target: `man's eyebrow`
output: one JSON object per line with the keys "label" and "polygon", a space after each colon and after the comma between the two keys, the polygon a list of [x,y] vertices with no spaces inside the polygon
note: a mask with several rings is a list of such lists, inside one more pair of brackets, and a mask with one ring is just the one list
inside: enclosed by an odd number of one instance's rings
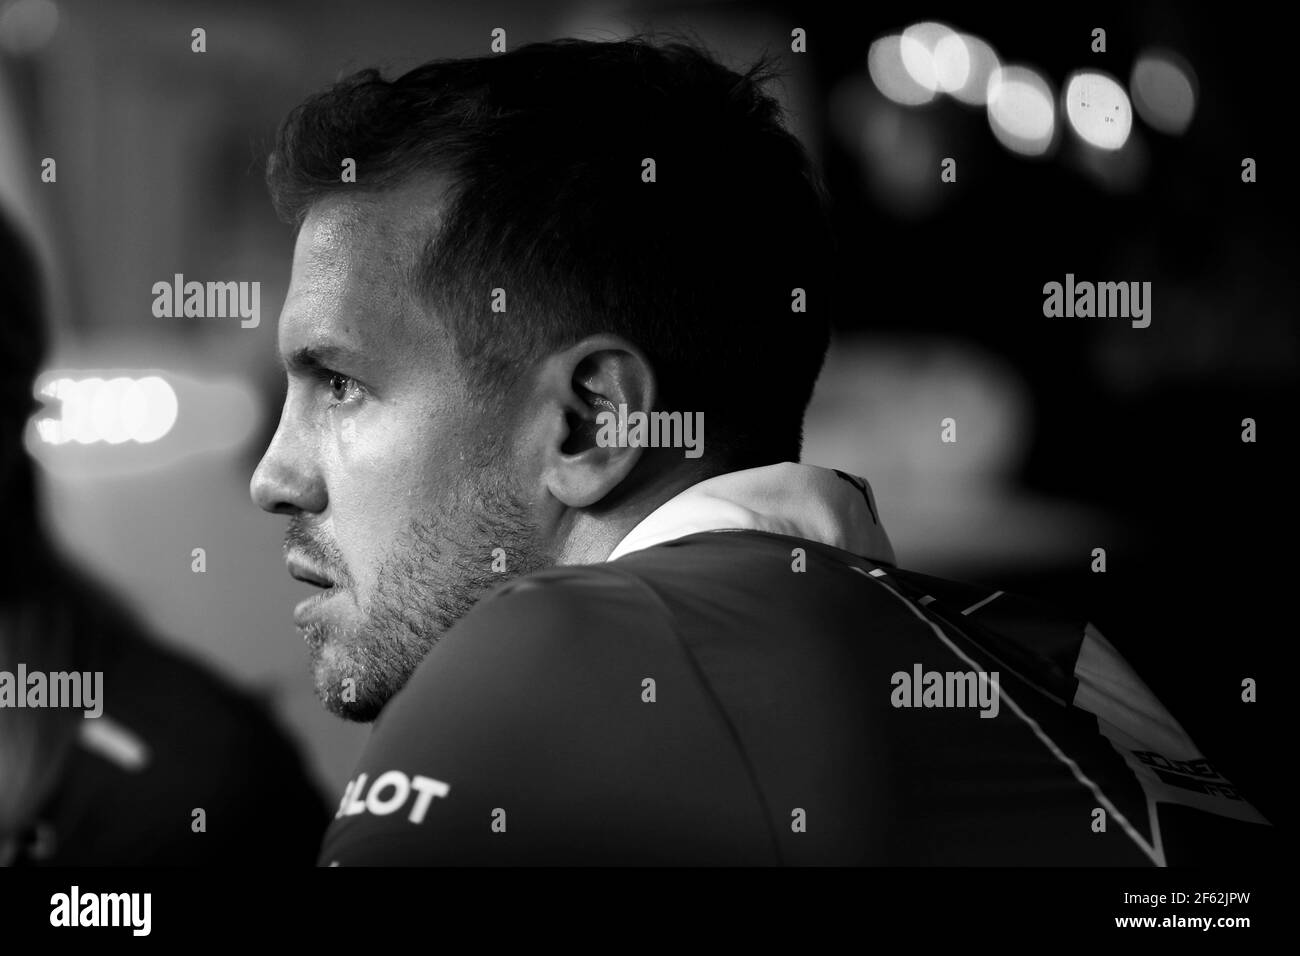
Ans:
{"label": "man's eyebrow", "polygon": [[282,356],[282,364],[287,372],[307,372],[325,369],[331,370],[336,366],[349,364],[362,358],[361,353],[345,347],[336,345],[315,345],[296,348],[286,356]]}

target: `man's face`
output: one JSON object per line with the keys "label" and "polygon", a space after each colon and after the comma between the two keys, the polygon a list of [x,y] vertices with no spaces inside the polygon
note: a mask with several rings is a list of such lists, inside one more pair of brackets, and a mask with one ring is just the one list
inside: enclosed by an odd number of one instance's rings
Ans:
{"label": "man's face", "polygon": [[[515,478],[504,435],[510,423],[484,413],[471,396],[443,322],[416,301],[407,283],[420,229],[412,208],[430,208],[427,186],[418,199],[407,190],[361,199],[326,199],[312,206],[296,242],[290,285],[279,323],[279,349],[289,382],[279,427],[251,481],[251,495],[262,509],[289,516],[285,547],[289,572],[321,589],[295,608],[295,622],[310,648],[318,693],[328,709],[355,720],[371,720],[404,683],[438,637],[489,588],[512,576],[553,563],[538,545],[529,506]],[[508,574],[492,570],[495,548],[506,550]]]}

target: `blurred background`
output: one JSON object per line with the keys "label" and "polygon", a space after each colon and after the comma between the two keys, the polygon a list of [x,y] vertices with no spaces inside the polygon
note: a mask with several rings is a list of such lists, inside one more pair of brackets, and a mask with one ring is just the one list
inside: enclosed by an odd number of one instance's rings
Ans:
{"label": "blurred background", "polygon": [[[261,175],[276,124],[302,98],[347,72],[376,64],[396,72],[436,57],[484,55],[498,26],[511,46],[563,35],[608,40],[647,28],[689,33],[738,68],[765,51],[780,58],[789,123],[824,170],[832,196],[845,280],[834,320],[838,335],[808,417],[804,459],[866,476],[904,567],[1037,595],[1088,616],[1124,652],[1205,751],[1276,824],[1283,815],[1273,743],[1290,688],[1278,618],[1293,578],[1292,386],[1299,356],[1292,282],[1297,242],[1285,154],[1275,147],[1292,120],[1281,99],[1296,82],[1281,27],[1225,7],[1191,18],[1171,4],[1094,4],[1062,11],[943,4],[434,2],[0,0],[0,200],[38,236],[49,272],[56,347],[38,385],[51,405],[28,429],[28,449],[40,461],[48,522],[70,555],[124,595],[155,632],[267,698],[303,747],[322,789],[336,801],[367,731],[327,715],[316,700],[289,614],[308,588],[289,579],[281,559],[282,526],[249,503],[247,481],[277,422],[284,384],[275,361],[276,319],[287,286],[293,234],[274,217]],[[1152,325],[1137,330],[1126,320],[1045,318],[1043,285],[1080,280],[1151,282]],[[261,282],[261,321],[155,318],[153,283],[188,279]],[[1259,703],[1240,701],[1243,678],[1260,681]],[[957,442],[940,441],[941,420],[956,419]],[[1107,549],[1107,573],[1090,571],[1096,547]],[[1242,419],[1257,421],[1258,441],[1242,442]],[[1245,158],[1258,162],[1258,182],[1242,182]],[[194,29],[205,30],[205,53],[192,51]]]}

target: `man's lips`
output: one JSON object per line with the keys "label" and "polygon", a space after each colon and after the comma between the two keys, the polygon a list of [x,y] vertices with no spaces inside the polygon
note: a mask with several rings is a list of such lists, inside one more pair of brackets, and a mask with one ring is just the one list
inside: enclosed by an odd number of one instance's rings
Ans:
{"label": "man's lips", "polygon": [[334,586],[334,582],[328,577],[313,566],[295,557],[290,556],[286,562],[291,577],[322,588],[330,588]]}
{"label": "man's lips", "polygon": [[335,582],[313,565],[296,556],[290,555],[286,562],[291,577],[322,589],[319,593],[314,594],[299,603],[294,610],[295,624],[301,627],[309,624],[319,606],[339,592]]}
{"label": "man's lips", "polygon": [[312,595],[295,605],[293,616],[295,625],[299,627],[306,627],[312,623],[320,606],[331,599],[337,592],[332,588]]}

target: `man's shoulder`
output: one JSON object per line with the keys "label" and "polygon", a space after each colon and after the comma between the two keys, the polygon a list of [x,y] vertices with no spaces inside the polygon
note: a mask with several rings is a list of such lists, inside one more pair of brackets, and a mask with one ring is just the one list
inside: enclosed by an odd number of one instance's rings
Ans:
{"label": "man's shoulder", "polygon": [[645,577],[608,564],[560,566],[538,571],[505,582],[487,594],[435,643],[403,689],[386,707],[378,725],[412,721],[408,710],[443,710],[449,706],[447,683],[494,689],[497,694],[524,693],[527,687],[563,687],[570,696],[600,695],[618,673],[650,670],[679,654],[677,626],[672,612]]}
{"label": "man's shoulder", "polygon": [[463,646],[478,656],[499,652],[519,665],[545,666],[557,661],[556,654],[581,653],[591,669],[640,645],[663,648],[674,643],[675,625],[672,613],[646,578],[606,564],[562,566],[536,571],[504,583],[489,592],[438,641],[428,658],[445,658]]}
{"label": "man's shoulder", "polygon": [[611,563],[558,566],[532,572],[501,584],[482,598],[465,620],[487,615],[498,616],[518,615],[525,620],[552,623],[559,619],[584,620],[603,615],[620,615],[632,610],[640,612],[655,611],[659,602],[642,574],[632,573]]}
{"label": "man's shoulder", "polygon": [[[807,540],[762,532],[709,531],[674,539],[604,563],[560,566],[535,571],[502,584],[485,595],[444,637],[440,643],[480,642],[531,643],[581,642],[593,667],[607,654],[618,655],[641,639],[662,648],[681,640],[703,611],[714,625],[728,619],[737,627],[752,627],[755,612],[778,624],[772,616],[798,615],[804,602],[817,603],[829,592],[861,601],[875,597],[843,560],[863,560]],[[719,620],[718,611],[735,612]]]}
{"label": "man's shoulder", "polygon": [[642,578],[609,565],[559,567],[521,577],[492,591],[434,645],[402,690],[388,702],[341,801],[323,848],[321,862],[348,865],[369,862],[760,862],[771,858],[767,822],[731,730],[679,638],[673,615]]}

